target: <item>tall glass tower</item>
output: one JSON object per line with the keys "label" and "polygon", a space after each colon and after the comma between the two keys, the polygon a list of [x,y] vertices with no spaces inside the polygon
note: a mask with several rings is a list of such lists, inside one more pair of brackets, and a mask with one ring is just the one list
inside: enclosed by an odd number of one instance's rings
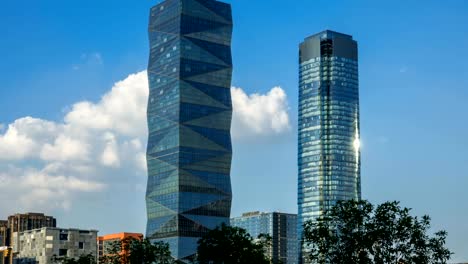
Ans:
{"label": "tall glass tower", "polygon": [[358,54],[357,43],[351,36],[327,30],[306,38],[300,45],[299,101],[298,136],[298,230],[302,235],[302,227],[305,221],[315,219],[329,209],[339,200],[359,200],[361,196],[360,175],[359,91],[358,78]]}
{"label": "tall glass tower", "polygon": [[151,9],[149,26],[150,54],[148,69],[150,92],[147,113],[149,136],[147,151],[148,179],[146,198],[148,219],[147,226],[147,237],[154,241],[168,242],[173,256],[182,261],[187,261],[195,254],[198,239],[210,230],[223,223],[229,223],[232,196],[230,174],[232,152],[230,130],[231,126],[232,110],[230,91],[232,68],[231,52],[232,18],[230,5],[214,0],[164,0]]}

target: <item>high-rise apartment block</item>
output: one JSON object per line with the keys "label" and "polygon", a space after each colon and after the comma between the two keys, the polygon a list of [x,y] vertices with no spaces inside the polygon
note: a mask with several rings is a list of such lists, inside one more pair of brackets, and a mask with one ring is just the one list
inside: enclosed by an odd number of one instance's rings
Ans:
{"label": "high-rise apartment block", "polygon": [[8,217],[8,226],[12,232],[19,232],[45,227],[56,227],[56,219],[51,216],[47,216],[41,213],[28,213],[24,214],[16,214]]}
{"label": "high-rise apartment block", "polygon": [[270,213],[251,212],[243,214],[241,217],[232,218],[230,221],[231,226],[239,227],[245,229],[252,237],[256,238],[261,234],[266,234],[271,236],[272,240],[271,248],[267,252],[274,263],[297,264],[298,260],[297,258],[298,254],[297,231],[297,215],[293,214],[288,214],[276,212]]}
{"label": "high-rise apartment block", "polygon": [[73,258],[77,259],[81,256],[90,254],[96,258],[97,256],[97,247],[96,243],[98,231],[94,230],[64,229],[57,228],[46,227],[42,228],[20,232],[14,232],[12,238],[12,245],[14,258],[13,263],[18,264],[27,264],[31,263],[38,264],[49,264],[53,263],[53,256],[62,257]]}
{"label": "high-rise apartment block", "polygon": [[351,36],[327,30],[306,38],[300,45],[299,101],[298,144],[298,224],[299,234],[302,234],[302,227],[305,221],[316,219],[340,200],[361,199],[360,165],[361,161],[360,150],[359,95],[358,72],[358,50],[357,43]]}
{"label": "high-rise apartment block", "polygon": [[150,54],[148,69],[148,77],[150,90],[147,113],[149,134],[147,150],[148,182],[146,197],[148,219],[146,236],[152,240],[168,242],[173,256],[180,261],[186,261],[194,256],[199,238],[218,225],[229,222],[232,194],[231,190],[230,173],[232,153],[230,132],[232,113],[232,107],[230,91],[232,68],[231,50],[232,18],[230,5],[214,0],[164,0],[151,9],[149,26]]}
{"label": "high-rise apartment block", "polygon": [[[40,228],[45,227],[56,227],[56,219],[51,216],[47,216],[41,213],[27,213],[23,214],[17,214],[9,216],[7,220],[0,221],[0,246],[12,247],[13,232],[21,232]],[[2,254],[0,257],[0,264],[6,264],[13,263],[13,257],[10,253],[5,256]]]}

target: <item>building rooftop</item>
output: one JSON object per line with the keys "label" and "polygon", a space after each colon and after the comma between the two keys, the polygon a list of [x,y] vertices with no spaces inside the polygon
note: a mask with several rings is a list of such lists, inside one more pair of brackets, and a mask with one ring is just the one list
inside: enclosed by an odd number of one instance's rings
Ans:
{"label": "building rooftop", "polygon": [[316,38],[326,39],[330,39],[336,37],[338,37],[352,39],[354,38],[350,35],[330,30],[325,30],[318,33],[312,35],[304,39],[306,40]]}

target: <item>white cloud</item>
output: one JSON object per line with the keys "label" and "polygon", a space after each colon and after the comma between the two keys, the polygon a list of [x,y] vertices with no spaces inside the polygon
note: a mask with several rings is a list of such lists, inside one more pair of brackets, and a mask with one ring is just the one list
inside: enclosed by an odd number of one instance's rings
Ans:
{"label": "white cloud", "polygon": [[[73,201],[90,193],[99,192],[106,188],[113,188],[112,184],[126,185],[130,182],[140,189],[145,184],[146,168],[145,143],[147,139],[146,108],[149,91],[146,71],[130,75],[122,81],[117,82],[98,102],[83,101],[65,109],[63,121],[55,122],[29,117],[20,118],[8,125],[5,131],[0,131],[0,201],[12,197],[21,197],[14,204],[0,203],[0,211],[42,208],[58,208],[67,209],[73,206]],[[277,87],[265,94],[257,94],[247,95],[241,88],[231,88],[234,113],[232,131],[235,141],[260,136],[273,136],[289,131],[290,127],[286,94],[281,88]]]}
{"label": "white cloud", "polygon": [[253,137],[261,135],[271,135],[280,134],[288,131],[291,129],[288,111],[287,96],[283,89],[279,87],[275,87],[266,94],[259,94],[257,93],[248,95],[240,88],[231,88],[233,107],[233,116],[232,133],[235,138]]}
{"label": "white cloud", "polygon": [[104,95],[98,104],[86,101],[75,104],[72,109],[65,117],[65,123],[74,124],[87,129],[100,130],[114,130],[119,133],[126,135],[139,136],[143,135],[146,131],[146,110],[148,94],[149,94],[146,71],[128,76],[125,80],[116,83],[110,92]]}
{"label": "white cloud", "polygon": [[89,151],[89,144],[85,142],[70,137],[66,135],[60,134],[55,140],[54,144],[45,144],[42,149],[40,155],[41,159],[48,161],[55,161],[78,160],[83,161],[88,159]]}
{"label": "white cloud", "polygon": [[0,159],[12,160],[28,158],[36,156],[41,144],[46,142],[53,137],[52,135],[56,132],[57,128],[55,123],[29,117],[25,117],[17,120],[8,126],[7,130],[2,136],[0,133]]}
{"label": "white cloud", "polygon": [[104,136],[104,140],[106,145],[104,150],[101,156],[101,163],[106,166],[110,167],[114,167],[116,168],[120,166],[120,160],[118,152],[118,147],[116,137],[111,133],[106,133]]}

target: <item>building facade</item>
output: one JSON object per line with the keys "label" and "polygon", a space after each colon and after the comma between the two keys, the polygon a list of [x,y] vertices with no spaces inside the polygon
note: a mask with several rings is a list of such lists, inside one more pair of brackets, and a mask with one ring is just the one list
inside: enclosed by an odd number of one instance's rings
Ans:
{"label": "building facade", "polygon": [[36,229],[44,227],[56,227],[56,219],[51,216],[47,216],[41,213],[28,213],[24,214],[16,214],[8,217],[8,226],[11,232],[23,232],[23,231]]}
{"label": "building facade", "polygon": [[[109,249],[113,244],[117,242],[124,243],[129,239],[133,239],[142,240],[143,238],[143,234],[139,233],[129,233],[125,232],[123,233],[112,234],[101,236],[99,236],[97,240],[98,246],[98,259],[99,259],[107,254],[109,254]],[[127,247],[122,247],[122,251],[120,255],[127,256],[129,252],[128,252],[124,249]]]}
{"label": "building facade", "polygon": [[305,221],[315,219],[331,208],[339,200],[361,199],[360,166],[359,95],[358,72],[358,52],[357,43],[351,36],[327,30],[309,37],[300,45],[299,102],[298,135],[298,231],[302,235],[302,227]]}
{"label": "building facade", "polygon": [[[4,246],[11,247],[12,245],[12,239],[14,232],[21,232],[40,228],[45,227],[56,227],[56,219],[51,216],[47,216],[42,213],[26,213],[24,214],[17,214],[9,216],[7,221],[0,221],[0,244]],[[12,264],[12,257],[10,253],[6,257],[2,255],[0,258],[2,264]]]}
{"label": "building facade", "polygon": [[232,107],[230,91],[232,68],[231,50],[232,18],[230,5],[214,0],[165,0],[151,8],[149,25],[150,55],[148,69],[148,77],[150,90],[147,113],[149,136],[147,149],[148,183],[146,197],[148,219],[146,236],[151,240],[168,242],[173,256],[177,259],[183,261],[191,259],[195,255],[198,239],[216,226],[229,222],[232,196],[230,178],[232,152],[230,131],[232,114]]}
{"label": "building facade", "polygon": [[271,248],[267,252],[274,263],[293,264],[297,264],[298,262],[297,255],[298,257],[297,228],[297,215],[293,214],[288,214],[276,212],[268,213],[253,212],[244,214],[240,217],[232,218],[230,221],[231,226],[239,227],[245,229],[252,237],[256,238],[261,234],[267,234],[271,236],[272,240]]}
{"label": "building facade", "polygon": [[13,255],[13,263],[21,264],[26,263],[46,264],[53,263],[52,260],[53,256],[73,258],[78,258],[83,255],[92,254],[96,259],[97,255],[97,247],[96,243],[98,230],[65,229],[45,227],[43,228],[13,233],[12,241]]}
{"label": "building facade", "polygon": [[5,255],[8,255],[8,252],[4,252],[6,251],[5,247],[7,247],[7,240],[9,236],[8,227],[8,221],[4,220],[0,220],[0,248],[2,248],[5,250],[0,250],[0,264],[4,264],[5,259]]}

